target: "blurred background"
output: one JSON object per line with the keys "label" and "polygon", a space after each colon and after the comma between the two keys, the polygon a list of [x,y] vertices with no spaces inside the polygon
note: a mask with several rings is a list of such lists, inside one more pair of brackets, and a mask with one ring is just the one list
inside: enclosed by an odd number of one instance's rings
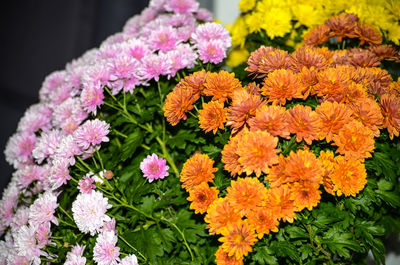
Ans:
{"label": "blurred background", "polygon": [[[13,169],[5,160],[3,152],[8,139],[15,131],[19,120],[30,105],[38,102],[38,92],[45,77],[53,71],[64,69],[66,63],[83,54],[86,50],[99,46],[101,42],[109,36],[120,31],[127,20],[132,16],[141,12],[148,4],[148,0],[52,0],[14,0],[3,3],[0,12],[1,29],[0,40],[0,113],[2,122],[0,128],[0,195],[10,179]],[[231,24],[239,14],[238,5],[239,0],[199,0],[201,7],[206,8],[213,12],[215,19],[219,20],[224,24]],[[393,237],[386,241],[386,246],[388,250],[387,264],[394,265],[400,264],[399,247],[399,238]],[[368,264],[374,264],[370,260]]]}

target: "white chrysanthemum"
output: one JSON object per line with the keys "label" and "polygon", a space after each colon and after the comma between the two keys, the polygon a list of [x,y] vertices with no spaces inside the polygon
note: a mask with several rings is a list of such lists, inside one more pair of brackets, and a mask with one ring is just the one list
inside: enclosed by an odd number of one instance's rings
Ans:
{"label": "white chrysanthemum", "polygon": [[18,256],[27,257],[28,261],[34,264],[40,264],[40,256],[46,256],[46,253],[43,251],[41,249],[37,242],[36,237],[37,227],[33,226],[29,226],[25,225],[20,228],[13,236],[14,240],[14,247],[16,251]]}
{"label": "white chrysanthemum", "polygon": [[112,207],[108,202],[108,199],[103,197],[102,193],[98,191],[94,191],[90,194],[79,194],[75,200],[72,205],[73,217],[80,231],[84,233],[90,233],[92,236],[99,232],[103,225],[105,221],[109,221],[112,219],[105,214],[107,210]]}
{"label": "white chrysanthemum", "polygon": [[48,191],[44,193],[39,195],[39,196],[30,207],[29,220],[32,224],[39,225],[46,222],[52,222],[57,225],[58,225],[58,221],[56,217],[54,215],[55,210],[58,206],[57,200],[57,196],[52,193],[51,191]]}
{"label": "white chrysanthemum", "polygon": [[138,265],[138,261],[136,256],[134,254],[130,254],[132,255],[127,256],[121,260],[121,261],[120,265]]}
{"label": "white chrysanthemum", "polygon": [[116,247],[116,242],[117,244],[118,239],[116,235],[113,231],[107,231],[98,235],[95,246],[93,250],[93,259],[97,264],[102,265],[118,265],[120,260],[119,256],[120,252],[119,251],[119,247]]}

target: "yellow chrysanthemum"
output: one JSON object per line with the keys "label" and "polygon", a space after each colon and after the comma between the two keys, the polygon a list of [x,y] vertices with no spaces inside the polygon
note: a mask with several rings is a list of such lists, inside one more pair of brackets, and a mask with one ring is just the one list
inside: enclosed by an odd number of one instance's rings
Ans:
{"label": "yellow chrysanthemum", "polygon": [[248,50],[244,48],[236,47],[229,53],[226,63],[230,66],[235,67],[247,61],[248,58],[250,54]]}
{"label": "yellow chrysanthemum", "polygon": [[291,31],[292,27],[291,21],[292,17],[289,9],[274,8],[270,8],[267,12],[264,13],[264,21],[262,25],[261,26],[266,32],[268,36],[272,39],[276,37],[282,37],[284,36]]}
{"label": "yellow chrysanthemum", "polygon": [[245,42],[246,38],[246,37],[248,34],[248,30],[244,19],[243,16],[240,16],[234,23],[234,24],[229,27],[229,30],[231,34],[232,38],[232,45],[236,45],[243,46]]}
{"label": "yellow chrysanthemum", "polygon": [[240,10],[244,12],[247,12],[254,8],[256,4],[256,0],[241,0],[238,5]]}

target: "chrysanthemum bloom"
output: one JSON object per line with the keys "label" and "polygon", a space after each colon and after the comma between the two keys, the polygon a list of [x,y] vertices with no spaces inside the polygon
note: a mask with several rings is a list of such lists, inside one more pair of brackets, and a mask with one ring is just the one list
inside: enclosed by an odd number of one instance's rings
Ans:
{"label": "chrysanthemum bloom", "polygon": [[315,110],[319,117],[320,117],[321,123],[319,134],[319,139],[323,140],[324,138],[328,143],[332,140],[333,136],[338,134],[338,132],[342,129],[345,124],[349,123],[352,119],[351,114],[352,116],[352,112],[345,104],[334,102],[325,101],[317,106]]}
{"label": "chrysanthemum bloom", "polygon": [[354,30],[357,37],[360,41],[360,45],[364,45],[362,44],[367,43],[370,45],[378,45],[382,43],[382,37],[378,30],[373,26],[367,23],[358,23]]}
{"label": "chrysanthemum bloom", "polygon": [[87,85],[89,86],[84,86],[84,88],[80,96],[83,108],[88,112],[94,114],[95,116],[97,112],[97,108],[104,104],[103,103],[104,94],[103,93],[103,87],[99,87],[91,86]]}
{"label": "chrysanthemum bloom", "polygon": [[268,2],[261,2],[261,5],[265,5],[262,11],[264,16],[263,22],[261,25],[262,29],[264,29],[269,37],[273,39],[276,37],[283,37],[292,30],[292,13],[289,8],[271,7]]}
{"label": "chrysanthemum bloom", "polygon": [[369,46],[368,49],[374,53],[378,58],[379,56],[379,60],[394,60],[398,59],[400,55],[398,54],[397,54],[396,50],[393,46],[389,45],[372,45],[374,46]]}
{"label": "chrysanthemum bloom", "polygon": [[160,75],[166,75],[171,72],[170,71],[170,62],[166,59],[168,59],[165,54],[161,53],[159,54],[151,54],[143,58],[143,70],[142,77],[147,80],[153,79],[157,82],[159,81]]}
{"label": "chrysanthemum bloom", "polygon": [[104,223],[104,222],[112,220],[106,214],[107,209],[113,207],[108,203],[108,199],[103,197],[102,193],[98,191],[92,191],[90,194],[80,193],[72,204],[72,208],[73,216],[75,222],[79,230],[84,233],[90,233],[92,236],[99,232]]}
{"label": "chrysanthemum bloom", "polygon": [[158,156],[154,153],[150,156],[149,154],[140,164],[140,168],[142,171],[143,175],[150,183],[155,180],[160,179],[162,179],[169,175],[168,171],[169,167],[169,166],[166,165],[166,160],[162,158],[158,158]]}
{"label": "chrysanthemum bloom", "polygon": [[187,87],[188,89],[190,88],[193,92],[193,94],[204,95],[203,93],[204,87],[205,82],[208,75],[208,71],[207,73],[203,68],[203,70],[195,72],[192,74],[187,76],[180,81],[182,85]]}
{"label": "chrysanthemum bloom", "polygon": [[231,38],[228,31],[220,24],[216,23],[206,23],[202,24],[197,27],[195,32],[191,35],[191,39],[193,43],[197,44],[197,45],[202,42],[209,42],[213,40],[221,41],[222,45],[225,49],[231,46]]}
{"label": "chrysanthemum bloom", "polygon": [[322,55],[317,52],[313,47],[308,46],[305,46],[298,48],[295,52],[290,55],[290,69],[291,69],[295,72],[299,72],[301,71],[303,67],[309,68],[313,67],[317,70],[319,70],[323,69],[327,67],[328,63],[327,59]]}
{"label": "chrysanthemum bloom", "polygon": [[139,39],[133,38],[125,42],[126,44],[126,49],[124,49],[124,51],[127,55],[132,57],[140,61],[151,52],[150,49],[147,44],[143,39]]}
{"label": "chrysanthemum bloom", "polygon": [[296,105],[288,111],[288,121],[289,123],[288,127],[290,132],[296,134],[296,138],[297,142],[299,142],[304,139],[307,144],[311,145],[312,141],[318,139],[319,132],[321,127],[321,120],[317,113],[310,108],[312,107],[300,105]]}
{"label": "chrysanthemum bloom", "polygon": [[99,234],[96,240],[96,243],[93,249],[93,259],[97,264],[102,265],[118,265],[120,260],[119,256],[120,252],[119,251],[120,248],[116,246],[118,239],[114,232],[104,232]]}
{"label": "chrysanthemum bloom", "polygon": [[[250,72],[249,75],[255,75],[255,77],[259,77],[260,78],[264,77],[268,73],[265,73],[261,74],[260,69],[261,62],[266,58],[269,54],[277,49],[271,46],[265,47],[266,46],[261,46],[261,47],[251,53],[250,56],[247,61],[248,67],[245,68],[246,71]],[[271,72],[277,69],[280,69],[281,67],[276,68],[272,66],[271,69],[267,72]],[[286,55],[283,61],[286,66]],[[267,70],[267,66],[266,69],[264,70]]]}
{"label": "chrysanthemum bloom", "polygon": [[198,57],[198,55],[189,44],[179,44],[175,46],[174,45],[174,50],[172,50],[166,53],[167,58],[170,63],[170,71],[168,74],[168,78],[173,77],[175,76],[178,71],[184,68],[193,68],[197,62],[195,61]]}
{"label": "chrysanthemum bloom", "polygon": [[35,165],[28,165],[20,169],[13,173],[13,175],[16,179],[17,177],[17,181],[19,188],[24,189],[28,187],[29,185],[35,181],[43,179],[43,173],[44,169],[40,166],[33,164]]}
{"label": "chrysanthemum bloom", "polygon": [[344,155],[348,158],[361,159],[367,158],[372,156],[371,154],[374,149],[374,136],[372,131],[366,127],[360,122],[354,120],[349,123],[345,125],[333,139],[335,145],[339,147],[336,152]]}
{"label": "chrysanthemum bloom", "polygon": [[386,94],[381,97],[380,104],[382,112],[382,115],[384,119],[383,122],[383,127],[388,129],[390,139],[393,139],[394,136],[399,136],[400,126],[400,100],[399,98],[394,96],[395,95],[388,95]]}
{"label": "chrysanthemum bloom", "polygon": [[200,128],[204,130],[206,132],[213,131],[214,135],[216,133],[218,129],[224,129],[224,124],[226,121],[226,116],[227,110],[228,109],[224,108],[224,104],[218,101],[211,101],[208,103],[203,103],[203,109],[199,110],[199,124]]}
{"label": "chrysanthemum bloom", "polygon": [[257,110],[267,103],[258,95],[251,95],[246,92],[247,96],[243,101],[232,104],[229,108],[227,114],[227,123],[231,128],[233,134],[245,127],[248,128],[249,124],[248,125],[249,120],[255,116]]}
{"label": "chrysanthemum bloom", "polygon": [[75,142],[83,149],[87,149],[91,146],[95,146],[103,142],[108,142],[110,138],[106,137],[109,132],[109,124],[104,121],[97,119],[89,120],[79,127],[74,133]]}
{"label": "chrysanthemum bloom", "polygon": [[47,132],[43,132],[37,142],[32,152],[33,157],[35,158],[38,163],[42,163],[47,157],[51,157],[53,156],[58,145],[63,136],[63,134],[60,130],[54,129],[52,130]]}
{"label": "chrysanthemum bloom", "polygon": [[247,217],[250,224],[255,228],[257,235],[257,236],[260,240],[264,235],[264,234],[268,234],[271,232],[269,231],[277,232],[279,223],[277,219],[278,217],[273,214],[271,210],[265,207],[257,207],[257,208],[250,212]]}
{"label": "chrysanthemum bloom", "polygon": [[333,183],[334,187],[333,191],[339,196],[343,194],[346,196],[356,196],[356,194],[362,190],[367,182],[366,178],[367,176],[365,167],[363,163],[359,160],[351,158],[346,158],[342,156],[337,156],[335,159],[334,169],[330,177]]}
{"label": "chrysanthemum bloom", "polygon": [[285,108],[280,106],[272,105],[265,105],[257,109],[255,117],[251,118],[248,123],[251,131],[258,131],[256,130],[266,131],[273,136],[279,136],[288,139],[290,134],[288,128],[287,113]]}
{"label": "chrysanthemum bloom", "polygon": [[241,84],[239,80],[235,78],[234,73],[229,73],[226,71],[222,70],[217,73],[209,73],[204,84],[205,89],[204,90],[204,94],[208,96],[213,96],[212,100],[217,100],[223,102],[227,100],[227,98],[231,98],[234,90],[241,88]]}
{"label": "chrysanthemum bloom", "polygon": [[21,167],[22,165],[31,163],[33,159],[32,154],[33,149],[34,151],[35,145],[37,140],[35,134],[20,133],[16,133],[10,137],[6,145],[4,153],[6,158],[6,161],[15,168]]}
{"label": "chrysanthemum bloom", "polygon": [[58,207],[57,198],[51,191],[48,191],[44,193],[39,195],[39,196],[30,207],[29,219],[30,223],[34,225],[38,225],[45,222],[52,222],[57,225],[58,225],[58,221],[56,217],[54,216],[55,210]]}
{"label": "chrysanthemum bloom", "polygon": [[213,167],[214,161],[205,154],[196,153],[184,163],[182,170],[180,174],[180,180],[182,183],[182,187],[188,190],[192,189],[193,187],[202,183],[203,182],[212,182],[214,178],[214,174],[218,169]]}
{"label": "chrysanthemum bloom", "polygon": [[66,159],[60,158],[53,161],[52,160],[52,165],[50,171],[50,178],[49,180],[53,190],[54,190],[62,186],[62,185],[67,183],[67,182],[71,177],[68,169],[70,165],[68,160]]}
{"label": "chrysanthemum bloom", "polygon": [[391,76],[388,71],[380,68],[357,68],[357,75],[352,79],[357,83],[362,84],[367,90],[369,94],[375,97],[376,95],[381,96],[388,93],[390,85],[392,84],[393,80]]}
{"label": "chrysanthemum bloom", "polygon": [[294,204],[291,198],[291,193],[290,189],[288,185],[280,185],[282,186],[271,188],[269,189],[267,194],[266,205],[267,208],[270,209],[274,216],[276,216],[280,220],[292,223],[296,217]]}
{"label": "chrysanthemum bloom", "polygon": [[176,13],[185,14],[189,14],[197,11],[199,6],[199,4],[197,1],[193,0],[172,0],[166,2],[165,7],[166,11],[170,11]]}
{"label": "chrysanthemum bloom", "polygon": [[47,131],[51,128],[52,115],[52,111],[47,104],[43,103],[39,103],[30,106],[25,112],[23,117],[19,120],[17,130],[21,132],[30,133],[34,133],[38,131],[38,130]]}
{"label": "chrysanthemum bloom", "polygon": [[356,23],[355,22],[359,19],[355,15],[345,13],[332,17],[326,21],[325,20],[325,25],[326,25],[330,28],[331,32],[330,37],[336,36],[338,42],[341,42],[344,37],[346,37],[353,38],[357,36],[354,31],[355,27],[356,27]]}
{"label": "chrysanthemum bloom", "polygon": [[303,89],[300,81],[297,74],[295,74],[289,70],[281,69],[275,71],[271,73],[264,79],[262,88],[261,89],[261,94],[267,97],[268,101],[277,104],[285,105],[287,100],[291,100],[294,98],[302,98],[303,96],[301,93]]}
{"label": "chrysanthemum bloom", "polygon": [[320,184],[304,181],[294,183],[290,186],[291,192],[291,199],[293,200],[296,211],[301,211],[305,208],[306,208],[311,211],[313,207],[317,206],[320,200],[321,196],[321,192],[319,189]]}
{"label": "chrysanthemum bloom", "polygon": [[228,253],[228,256],[233,256],[237,259],[240,259],[248,255],[248,253],[252,251],[252,246],[258,241],[253,227],[246,221],[242,221],[240,222],[234,223],[221,231],[223,236],[217,240],[223,243],[221,247],[224,251]]}
{"label": "chrysanthemum bloom", "polygon": [[117,94],[123,89],[124,93],[129,92],[132,94],[135,87],[138,85],[143,83],[141,75],[141,63],[137,60],[127,55],[121,54],[123,55],[116,56],[108,60],[108,62],[110,69],[110,81],[108,85],[111,90],[112,94]]}
{"label": "chrysanthemum bloom", "polygon": [[179,123],[180,120],[186,120],[187,117],[185,113],[189,111],[194,108],[193,104],[199,99],[199,94],[195,93],[196,92],[190,88],[192,87],[188,87],[183,83],[179,83],[167,96],[163,107],[164,115],[170,124],[174,126]]}
{"label": "chrysanthemum bloom", "polygon": [[24,225],[13,235],[14,241],[14,248],[16,251],[18,256],[23,256],[29,261],[28,264],[40,264],[41,260],[40,261],[40,256],[46,256],[46,253],[41,248],[36,239],[37,226],[31,225]]}
{"label": "chrysanthemum bloom", "polygon": [[242,220],[239,214],[232,205],[231,206],[226,198],[218,198],[208,207],[207,213],[204,219],[207,224],[208,222],[207,228],[210,234],[220,234],[222,229],[231,224],[236,223]]}
{"label": "chrysanthemum bloom", "polygon": [[172,50],[178,42],[177,30],[175,29],[171,26],[162,26],[152,31],[152,32],[149,38],[150,48],[153,50],[159,50],[162,52],[166,52]]}
{"label": "chrysanthemum bloom", "polygon": [[321,163],[316,157],[313,152],[306,150],[299,150],[295,152],[291,151],[286,160],[284,171],[286,178],[287,183],[303,181],[306,182],[310,182],[316,184],[322,184],[322,176],[323,172]]}
{"label": "chrysanthemum bloom", "polygon": [[239,175],[243,172],[243,168],[241,164],[240,164],[238,160],[240,156],[236,153],[238,144],[241,139],[240,135],[235,135],[237,136],[232,137],[229,141],[224,147],[221,153],[223,155],[222,156],[221,160],[224,165],[224,169],[230,173],[232,177]]}
{"label": "chrysanthemum bloom", "polygon": [[28,224],[29,214],[30,211],[28,207],[22,206],[20,206],[16,211],[13,219],[10,225],[12,231],[16,231],[21,227]]}
{"label": "chrysanthemum bloom", "polygon": [[237,153],[239,156],[238,162],[243,166],[243,171],[248,175],[255,173],[258,178],[261,174],[261,172],[268,174],[269,172],[269,167],[278,162],[278,158],[277,154],[281,149],[276,149],[279,138],[271,136],[268,132],[264,131],[251,131],[244,134],[241,140],[238,144]]}
{"label": "chrysanthemum bloom", "polygon": [[55,152],[55,156],[54,159],[66,159],[70,165],[74,165],[75,163],[75,157],[76,155],[80,155],[82,152],[75,141],[73,136],[71,135],[67,135],[62,138]]}
{"label": "chrysanthemum bloom", "polygon": [[323,184],[325,191],[329,193],[329,194],[336,195],[333,191],[333,183],[331,179],[331,173],[333,172],[334,166],[334,159],[335,157],[333,152],[328,150],[328,151],[321,150],[318,160],[321,162],[323,171]]}
{"label": "chrysanthemum bloom", "polygon": [[134,254],[130,254],[130,255],[124,257],[119,264],[122,265],[139,265],[137,258]]}
{"label": "chrysanthemum bloom", "polygon": [[351,82],[349,79],[349,72],[352,67],[348,66],[343,66],[341,67],[335,67],[337,68],[330,67],[320,72],[318,76],[318,83],[314,87],[315,91],[317,92],[319,97],[323,97],[326,99],[334,98],[330,101],[340,101],[334,99],[337,94],[342,94],[343,92]]}
{"label": "chrysanthemum bloom", "polygon": [[365,100],[356,104],[351,104],[350,107],[353,113],[352,114],[353,118],[361,122],[364,126],[368,128],[373,132],[375,137],[379,137],[380,133],[379,129],[381,129],[383,125],[383,117],[381,113],[381,109],[378,103],[371,99],[365,99]]}
{"label": "chrysanthemum bloom", "polygon": [[323,24],[324,25],[319,25],[315,27],[314,27],[305,35],[303,40],[303,44],[308,45],[313,45],[315,46],[320,45],[324,43],[328,40],[330,33],[330,29],[327,25]]}
{"label": "chrysanthemum bloom", "polygon": [[92,190],[96,188],[96,186],[94,183],[94,179],[88,176],[84,176],[81,180],[79,180],[78,184],[78,188],[81,193],[91,194]]}
{"label": "chrysanthemum bloom", "polygon": [[260,73],[256,76],[260,78],[265,76],[268,74],[277,70],[286,69],[289,67],[289,57],[287,52],[280,50],[276,49],[271,51],[270,51],[264,56],[262,58],[258,66],[258,71],[256,72]]}
{"label": "chrysanthemum bloom", "polygon": [[226,56],[226,48],[221,40],[211,40],[209,41],[202,41],[197,44],[198,51],[200,60],[204,63],[212,63],[217,64],[221,62]]}
{"label": "chrysanthemum bloom", "polygon": [[372,52],[368,50],[362,49],[351,49],[349,52],[349,65],[351,65],[357,67],[376,67],[380,65],[380,61],[378,57]]}
{"label": "chrysanthemum bloom", "polygon": [[226,198],[233,208],[243,216],[247,215],[250,211],[254,210],[256,207],[263,206],[263,202],[265,201],[267,191],[266,187],[256,178],[247,177],[243,178],[238,178],[237,181],[231,180],[231,186],[227,188],[227,193]]}
{"label": "chrysanthemum bloom", "polygon": [[243,265],[243,259],[236,259],[236,257],[234,256],[229,256],[228,253],[223,250],[222,247],[219,247],[215,254],[216,258],[216,263],[219,265]]}
{"label": "chrysanthemum bloom", "polygon": [[247,84],[244,88],[248,94],[253,95],[261,95],[260,88],[261,90],[260,85],[255,82],[250,82],[252,83]]}
{"label": "chrysanthemum bloom", "polygon": [[219,190],[215,187],[209,187],[208,183],[204,182],[202,182],[202,183],[198,185],[193,187],[189,192],[189,196],[187,200],[192,202],[190,205],[190,209],[196,210],[195,211],[195,213],[199,213],[202,214],[206,212],[209,207],[218,197]]}
{"label": "chrysanthemum bloom", "polygon": [[86,258],[82,256],[85,248],[87,246],[81,246],[78,244],[74,246],[73,246],[70,252],[67,253],[67,257],[65,262],[64,265],[85,265],[86,263]]}

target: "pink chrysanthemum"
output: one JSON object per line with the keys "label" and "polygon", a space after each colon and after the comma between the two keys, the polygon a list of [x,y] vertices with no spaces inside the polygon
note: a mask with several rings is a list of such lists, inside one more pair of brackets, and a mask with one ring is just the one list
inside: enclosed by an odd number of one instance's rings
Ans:
{"label": "pink chrysanthemum", "polygon": [[212,13],[208,10],[204,8],[199,8],[197,12],[195,13],[195,17],[200,20],[207,22],[211,22],[213,20]]}
{"label": "pink chrysanthemum", "polygon": [[50,243],[51,229],[51,224],[50,222],[46,222],[39,225],[36,232],[36,236],[37,242],[40,248],[44,248],[46,245]]}
{"label": "pink chrysanthemum", "polygon": [[43,177],[43,171],[42,167],[35,165],[28,165],[18,170],[13,174],[18,180],[18,184],[21,189],[25,189],[26,188],[33,182],[37,180],[41,180]]}
{"label": "pink chrysanthemum", "polygon": [[166,164],[166,160],[162,158],[157,158],[159,157],[155,154],[150,155],[152,156],[149,155],[141,162],[140,167],[144,175],[144,177],[146,177],[150,183],[154,180],[158,179],[162,179],[170,174],[166,171],[170,168]]}
{"label": "pink chrysanthemum", "polygon": [[34,149],[37,140],[35,134],[25,133],[17,133],[10,137],[6,145],[5,152],[4,150],[6,160],[9,164],[13,165],[15,169],[22,165],[31,163],[32,159],[32,152]]}
{"label": "pink chrysanthemum", "polygon": [[24,115],[21,119],[18,124],[18,128],[17,130],[22,132],[29,133],[34,133],[38,131],[38,130],[47,131],[51,128],[52,112],[48,106],[42,103],[38,103],[29,107],[26,111]]}
{"label": "pink chrysanthemum", "polygon": [[[9,226],[12,221],[13,221],[14,215],[14,211],[17,206],[19,197],[20,190],[15,180],[11,179],[13,180],[8,184],[7,188],[3,191],[3,196],[1,200],[0,201],[0,219],[2,220],[1,225]],[[3,233],[2,229],[0,229],[0,235]]]}
{"label": "pink chrysanthemum", "polygon": [[[79,98],[69,98],[55,108],[52,121],[54,126],[63,129],[64,133],[70,134],[79,126],[82,121],[86,119],[88,115],[82,108],[81,103]],[[70,126],[72,122],[75,126]]]}
{"label": "pink chrysanthemum", "polygon": [[78,183],[78,189],[79,189],[81,193],[91,194],[92,190],[96,188],[96,186],[94,183],[94,179],[88,176],[84,176]]}
{"label": "pink chrysanthemum", "polygon": [[75,141],[74,137],[72,135],[68,135],[64,137],[63,137],[60,142],[55,152],[55,158],[53,159],[67,159],[70,165],[74,165],[75,163],[75,157],[73,156],[79,155],[82,153],[81,149],[80,149]]}
{"label": "pink chrysanthemum", "polygon": [[187,68],[191,68],[195,65],[197,57],[198,57],[196,52],[187,44],[178,44],[175,48],[175,49],[166,53],[166,55],[169,61],[171,66],[169,75],[173,77],[176,75],[176,72],[182,69]]}
{"label": "pink chrysanthemum", "polygon": [[85,248],[85,246],[81,246],[78,244],[73,247],[72,247],[71,251],[67,253],[67,257],[65,262],[64,265],[85,265],[86,263],[86,258],[82,256]]}
{"label": "pink chrysanthemum", "polygon": [[177,13],[179,14],[173,14],[170,18],[168,24],[171,26],[175,27],[179,27],[178,30],[179,32],[181,29],[181,27],[188,26],[188,25],[195,26],[196,26],[196,19],[190,14],[181,14]]}
{"label": "pink chrysanthemum", "polygon": [[10,225],[13,231],[16,231],[21,227],[27,224],[28,223],[29,213],[30,211],[28,207],[22,206],[18,208],[12,221]]}
{"label": "pink chrysanthemum", "polygon": [[83,149],[87,149],[91,146],[95,146],[103,142],[108,142],[110,138],[106,137],[109,132],[109,124],[104,121],[98,119],[93,120],[88,120],[75,131],[73,135],[77,145]]}
{"label": "pink chrysanthemum", "polygon": [[68,169],[70,165],[68,159],[59,158],[52,161],[52,165],[50,171],[50,177],[49,181],[52,186],[52,190],[54,190],[58,188],[67,183],[67,182],[71,177],[69,173],[69,169]]}
{"label": "pink chrysanthemum", "polygon": [[119,256],[120,252],[119,251],[119,247],[116,247],[116,242],[117,244],[118,239],[114,232],[104,232],[100,234],[99,234],[96,240],[96,242],[95,246],[93,250],[93,260],[98,263],[96,264],[103,265],[115,265],[119,264],[120,259]]}
{"label": "pink chrysanthemum", "polygon": [[111,221],[109,221],[105,222],[102,228],[101,233],[108,232],[112,232],[116,234],[118,233],[118,232],[116,228],[116,222],[115,218],[112,218]]}
{"label": "pink chrysanthemum", "polygon": [[124,55],[120,56],[116,56],[115,58],[110,59],[109,63],[110,67],[110,85],[112,89],[112,94],[117,94],[123,88],[124,92],[128,92],[132,93],[134,88],[141,83],[141,78],[138,74],[141,65],[137,59]]}
{"label": "pink chrysanthemum", "polygon": [[64,71],[56,71],[48,75],[45,79],[39,92],[39,94],[40,100],[44,102],[50,100],[50,95],[53,93],[60,87],[65,83],[66,75],[66,71],[62,70]]}
{"label": "pink chrysanthemum", "polygon": [[88,112],[96,115],[97,111],[97,108],[101,106],[103,104],[103,100],[104,96],[102,87],[88,86],[84,86],[84,87],[80,96],[83,108]]}
{"label": "pink chrysanthemum", "polygon": [[197,44],[199,55],[200,60],[204,63],[210,62],[216,64],[222,62],[222,61],[226,56],[226,48],[221,40],[211,40],[209,41],[204,41],[200,42]]}
{"label": "pink chrysanthemum", "polygon": [[192,13],[197,11],[199,7],[199,3],[195,0],[171,0],[166,3],[165,8],[168,11],[183,14],[187,14]]}
{"label": "pink chrysanthemum", "polygon": [[161,27],[157,29],[151,33],[149,42],[152,50],[159,50],[163,52],[166,52],[174,49],[179,40],[177,34],[176,29],[175,29],[171,26],[161,26]]}
{"label": "pink chrysanthemum", "polygon": [[47,157],[51,157],[53,156],[58,145],[63,136],[62,132],[58,130],[54,129],[48,132],[43,132],[41,136],[35,146],[35,147],[32,152],[33,157],[35,158],[38,163],[42,163]]}
{"label": "pink chrysanthemum", "polygon": [[125,43],[126,47],[124,49],[126,54],[140,61],[146,56],[149,54],[150,54],[150,50],[147,44],[141,39],[131,39]]}
{"label": "pink chrysanthemum", "polygon": [[222,42],[222,44],[225,49],[230,47],[231,45],[231,38],[228,31],[220,24],[219,24],[212,22],[211,23],[207,23],[199,25],[196,30],[195,33],[193,33],[191,37],[194,44],[199,45],[200,43],[207,42],[214,40],[218,40]]}
{"label": "pink chrysanthemum", "polygon": [[48,191],[44,193],[39,195],[39,196],[30,207],[29,220],[30,224],[38,225],[45,222],[52,222],[57,225],[58,225],[58,221],[56,217],[54,215],[55,209],[58,207],[57,198],[51,191]]}
{"label": "pink chrysanthemum", "polygon": [[143,78],[149,80],[153,78],[154,78],[154,80],[158,82],[159,80],[159,76],[168,74],[170,71],[170,65],[167,59],[166,55],[162,54],[156,55],[155,53],[143,58]]}
{"label": "pink chrysanthemum", "polygon": [[103,197],[102,193],[98,191],[92,191],[91,194],[80,193],[72,204],[73,218],[79,230],[84,233],[90,233],[92,236],[99,232],[106,221],[110,221],[112,219],[106,215],[106,211],[112,207],[108,202],[108,199]]}
{"label": "pink chrysanthemum", "polygon": [[13,235],[14,239],[14,247],[18,255],[26,258],[29,262],[29,264],[40,264],[40,256],[45,256],[46,254],[41,248],[41,247],[38,243],[36,238],[37,226],[31,225],[27,225],[23,226]]}
{"label": "pink chrysanthemum", "polygon": [[121,260],[120,265],[139,265],[137,257],[133,254],[127,256]]}

